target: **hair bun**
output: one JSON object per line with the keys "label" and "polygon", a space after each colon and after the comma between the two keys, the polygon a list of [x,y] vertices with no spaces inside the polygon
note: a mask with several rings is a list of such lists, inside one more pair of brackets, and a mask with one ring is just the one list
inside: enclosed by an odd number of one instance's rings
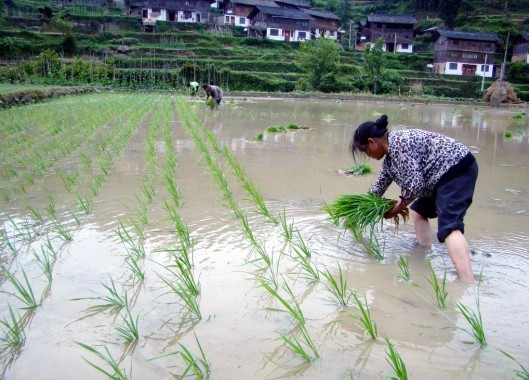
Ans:
{"label": "hair bun", "polygon": [[388,123],[388,119],[387,115],[383,115],[376,121],[377,127],[384,129],[387,127]]}

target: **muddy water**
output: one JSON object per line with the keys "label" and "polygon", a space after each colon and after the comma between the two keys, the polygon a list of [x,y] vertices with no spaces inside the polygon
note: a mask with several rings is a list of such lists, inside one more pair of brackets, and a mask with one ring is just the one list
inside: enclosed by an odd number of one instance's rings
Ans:
{"label": "muddy water", "polygon": [[[387,346],[382,337],[387,335],[405,362],[411,379],[508,379],[516,365],[496,350],[505,350],[526,366],[529,355],[529,150],[527,117],[513,118],[520,110],[479,108],[472,106],[429,105],[389,103],[227,98],[220,112],[209,112],[200,102],[190,104],[221,145],[226,145],[263,196],[273,215],[284,212],[312,252],[311,264],[322,271],[328,270],[337,278],[339,266],[347,279],[347,288],[365,296],[380,334],[375,342],[366,337],[352,316],[360,311],[352,303],[340,307],[322,283],[311,284],[300,275],[304,272],[294,259],[280,229],[258,213],[226,163],[221,164],[235,198],[247,216],[254,235],[274,260],[281,295],[289,299],[281,286],[289,284],[305,316],[306,327],[321,357],[309,364],[293,354],[279,338],[279,333],[288,334],[293,327],[288,315],[270,310],[281,306],[260,286],[259,277],[267,274],[260,262],[251,262],[256,257],[239,221],[226,206],[209,170],[177,115],[173,114],[173,143],[178,157],[177,180],[185,205],[178,210],[195,239],[194,271],[201,285],[200,307],[203,319],[194,323],[160,277],[168,278],[169,259],[162,249],[176,246],[177,236],[171,230],[163,206],[163,184],[159,178],[153,183],[159,192],[149,207],[145,263],[146,281],[133,282],[124,264],[124,247],[115,234],[119,221],[137,216],[137,202],[145,160],[146,121],[128,143],[96,200],[91,218],[73,230],[73,241],[68,243],[54,269],[53,282],[40,307],[31,315],[25,345],[4,372],[7,379],[92,379],[105,377],[84,362],[83,358],[103,367],[101,360],[74,344],[77,340],[103,351],[104,345],[132,379],[166,379],[183,372],[182,362],[176,355],[145,361],[179,349],[178,342],[199,355],[195,334],[211,366],[213,379],[288,379],[300,377],[309,379],[382,378],[393,375],[386,359]],[[459,284],[444,245],[436,243],[430,248],[417,247],[411,225],[401,226],[398,232],[389,224],[381,235],[385,259],[379,262],[371,259],[351,235],[330,223],[321,206],[340,194],[365,192],[376,178],[381,162],[369,161],[375,173],[364,177],[344,177],[338,173],[354,164],[347,148],[354,128],[363,121],[375,119],[387,113],[392,129],[421,128],[446,134],[465,143],[476,155],[480,170],[474,202],[466,217],[466,234],[471,246],[474,273],[483,273],[482,286]],[[123,324],[118,313],[90,310],[97,302],[73,298],[93,297],[111,277],[119,292],[127,291],[133,314],[139,316],[139,343],[126,347],[114,328]],[[476,310],[477,293],[489,347],[481,350],[461,328],[471,330],[467,322],[455,311],[457,301]],[[426,258],[430,259],[439,278],[447,270],[448,303],[445,309],[439,310],[427,279],[430,275]],[[293,124],[309,128],[281,134],[265,134],[263,143],[249,141],[270,126]],[[412,283],[406,283],[398,279],[399,270],[396,261],[400,254],[409,257]],[[18,261],[35,280],[39,275],[29,254]],[[161,162],[165,147],[161,133],[155,145]],[[8,212],[22,219],[22,207],[13,204]],[[386,195],[396,197],[400,192],[393,184]],[[514,138],[503,138],[504,130],[512,130]],[[34,189],[33,199],[39,200],[39,189]]]}

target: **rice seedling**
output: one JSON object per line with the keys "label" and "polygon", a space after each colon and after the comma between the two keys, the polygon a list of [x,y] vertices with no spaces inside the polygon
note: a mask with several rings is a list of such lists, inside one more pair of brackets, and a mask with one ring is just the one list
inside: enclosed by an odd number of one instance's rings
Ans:
{"label": "rice seedling", "polygon": [[122,308],[126,306],[128,301],[127,293],[123,296],[119,294],[116,288],[112,278],[110,278],[110,284],[101,284],[103,288],[107,290],[107,294],[103,294],[96,292],[90,291],[98,296],[92,297],[74,298],[73,301],[84,300],[94,300],[103,302],[91,307],[90,306],[89,310],[100,309],[110,309],[117,310]]}
{"label": "rice seedling", "polygon": [[86,196],[88,197],[82,197],[81,195],[77,194],[78,205],[79,209],[85,213],[87,215],[91,214],[94,201],[92,197]]}
{"label": "rice seedling", "polygon": [[72,210],[68,205],[66,208],[68,212],[71,217],[76,223],[79,227],[81,224],[81,220],[77,213]]}
{"label": "rice seedling", "polygon": [[409,267],[409,258],[410,257],[406,256],[399,255],[399,259],[397,260],[397,264],[401,272],[397,277],[400,278],[405,281],[409,281],[411,277]]}
{"label": "rice seedling", "polygon": [[120,315],[124,324],[123,326],[119,326],[115,327],[116,330],[119,334],[127,343],[131,343],[135,341],[139,340],[139,336],[138,325],[140,315],[137,315],[136,318],[133,317],[129,306],[127,298],[125,297],[127,301],[125,307],[126,316]]}
{"label": "rice seedling", "polygon": [[125,247],[129,255],[133,254],[132,255],[138,259],[144,259],[146,255],[144,246],[143,239],[139,238],[138,237],[137,242],[133,237],[127,230],[124,226],[121,220],[116,233]]}
{"label": "rice seedling", "polygon": [[301,357],[308,362],[312,362],[320,356],[317,349],[308,332],[305,325],[298,325],[297,328],[299,331],[300,336],[299,338],[292,333],[288,337],[286,334],[280,333],[279,334],[281,338],[293,351]]}
{"label": "rice seedling", "polygon": [[263,198],[260,192],[256,186],[249,180],[245,173],[243,169],[233,156],[229,152],[227,146],[224,146],[222,150],[223,153],[233,169],[236,175],[242,183],[242,187],[251,195],[256,205],[259,212],[266,217],[273,223],[277,225],[278,221],[275,217],[271,215],[266,206]]}
{"label": "rice seedling", "polygon": [[294,250],[297,250],[302,253],[308,258],[309,258],[313,255],[312,254],[307,244],[301,235],[300,231],[296,230],[295,236],[297,241],[293,241],[292,240],[291,245]]}
{"label": "rice seedling", "polygon": [[407,380],[408,378],[407,370],[405,364],[400,355],[396,350],[391,342],[390,342],[388,337],[384,337],[384,338],[388,345],[389,351],[390,352],[386,351],[386,362],[392,367],[395,376],[390,378],[392,379],[403,380]]}
{"label": "rice seedling", "polygon": [[458,328],[460,329],[468,334],[473,337],[476,342],[482,347],[487,346],[487,343],[480,309],[479,295],[476,300],[477,312],[464,305],[460,302],[456,302],[456,306],[459,312],[460,312],[470,325],[472,330],[470,331],[463,328]]}
{"label": "rice seedling", "polygon": [[94,348],[87,345],[79,342],[74,342],[78,345],[89,352],[95,355],[111,368],[107,370],[95,364],[83,357],[83,360],[99,372],[107,376],[107,378],[115,380],[128,380],[128,377],[124,369],[119,368],[119,364],[112,356],[110,352],[106,346],[104,348],[106,355],[98,351]]}
{"label": "rice seedling", "polygon": [[145,181],[144,180],[143,186],[143,190],[142,190],[145,197],[147,199],[149,203],[151,203],[155,194],[155,190],[152,181],[152,179],[149,180]]}
{"label": "rice seedling", "polygon": [[55,228],[55,230],[57,234],[62,240],[66,242],[74,240],[72,235],[67,228],[62,225],[57,219],[56,219],[52,221]]}
{"label": "rice seedling", "polygon": [[272,288],[277,290],[279,286],[278,276],[279,278],[279,265],[280,261],[274,262],[273,257],[270,257],[270,263],[263,272],[263,274],[259,275],[259,281],[265,282]]}
{"label": "rice seedling", "polygon": [[365,240],[362,240],[362,244],[366,250],[369,256],[376,260],[383,260],[384,256],[383,251],[384,251],[383,246],[381,249],[378,237],[376,233],[376,229],[374,227],[369,230],[369,239]]}
{"label": "rice seedling", "polygon": [[43,224],[44,224],[44,218],[41,213],[36,209],[27,203],[25,205],[30,212],[37,221],[38,223]]}
{"label": "rice seedling", "polygon": [[299,276],[311,282],[318,282],[320,279],[320,273],[318,269],[313,267],[313,266],[310,262],[310,258],[300,249],[296,246],[292,244],[292,248],[297,257],[298,263],[302,266],[303,272]]}
{"label": "rice seedling", "polygon": [[52,256],[53,260],[56,260],[58,253],[53,246],[53,245],[49,237],[49,235],[47,235],[44,243],[44,247],[51,256]]}
{"label": "rice seedling", "polygon": [[0,240],[7,249],[15,256],[18,254],[18,250],[16,247],[16,240],[10,237],[5,229],[1,229],[0,232]]}
{"label": "rice seedling", "polygon": [[173,207],[164,199],[164,206],[173,224],[182,244],[188,247],[192,246],[194,244],[194,240],[190,237],[190,232],[187,225],[180,216],[174,207]]}
{"label": "rice seedling", "polygon": [[339,276],[337,280],[326,266],[324,271],[320,271],[320,273],[327,281],[327,283],[323,283],[324,287],[335,297],[339,304],[343,306],[347,306],[353,292],[347,290],[347,277],[343,273],[340,264],[338,264],[338,272]]}
{"label": "rice seedling", "polygon": [[375,321],[371,317],[371,316],[368,304],[367,299],[364,294],[365,305],[365,309],[355,290],[354,292],[353,290],[352,295],[356,303],[359,308],[361,314],[357,315],[353,314],[353,316],[359,323],[360,327],[363,327],[365,331],[363,336],[364,342],[368,333],[374,341],[377,337],[377,326]]}
{"label": "rice seedling", "polygon": [[141,281],[145,279],[145,273],[139,262],[136,260],[134,256],[129,255],[125,262],[134,276],[136,278],[140,280]]}
{"label": "rice seedling", "polygon": [[345,174],[361,176],[362,175],[371,174],[373,171],[371,167],[365,163],[361,163],[361,164],[354,166],[351,167],[345,170]]}
{"label": "rice seedling", "polygon": [[53,195],[49,194],[48,193],[47,199],[48,197],[48,204],[45,209],[46,209],[47,212],[49,217],[53,219],[56,219],[56,208],[55,203],[56,201],[54,197],[53,199]]}
{"label": "rice seedling", "polygon": [[500,349],[499,350],[500,352],[507,357],[517,363],[520,368],[520,370],[513,370],[515,377],[524,380],[529,380],[529,370],[524,367],[520,362],[511,355],[504,351]]}
{"label": "rice seedling", "polygon": [[211,366],[204,352],[195,333],[195,340],[197,343],[200,352],[200,356],[192,354],[190,350],[185,346],[181,343],[178,343],[180,350],[179,350],[150,359],[146,361],[151,361],[159,358],[164,357],[175,355],[180,355],[186,365],[186,367],[183,372],[184,373],[178,375],[178,378],[182,379],[192,373],[196,378],[200,380],[207,379],[211,373]]}
{"label": "rice seedling", "polygon": [[431,276],[426,278],[428,282],[432,287],[435,293],[435,298],[437,303],[440,308],[445,308],[448,295],[446,288],[446,269],[444,272],[443,278],[441,282],[439,282],[432,265],[431,261],[427,259],[430,268]]}
{"label": "rice seedling", "polygon": [[76,172],[69,173],[65,172],[61,173],[61,178],[63,185],[67,191],[68,193],[72,192],[75,187],[78,183],[80,176],[79,172],[75,171]]}
{"label": "rice seedling", "polygon": [[19,347],[24,343],[25,339],[25,325],[18,311],[15,313],[10,304],[8,306],[9,316],[3,318],[0,322],[0,329],[2,330],[2,334],[0,337],[0,349],[4,350],[9,349],[13,349]]}
{"label": "rice seedling", "polygon": [[82,152],[78,154],[79,155],[83,169],[84,172],[90,172],[92,160],[86,153]]}
{"label": "rice seedling", "polygon": [[25,272],[23,269],[21,271],[24,279],[24,283],[21,282],[14,277],[8,270],[4,269],[1,273],[6,279],[15,289],[16,293],[12,293],[4,291],[0,291],[2,293],[11,295],[26,305],[23,309],[33,309],[40,306],[40,301],[36,300],[33,290]]}
{"label": "rice seedling", "polygon": [[[262,260],[266,265],[268,267],[270,267],[272,263],[272,259],[271,255],[269,255],[264,246],[264,245],[259,243],[255,240],[251,240],[253,247],[257,253],[258,255],[258,260]],[[254,262],[256,261],[251,261]]]}
{"label": "rice seedling", "polygon": [[[299,338],[291,334],[290,337],[283,333],[279,333],[282,340],[296,353],[306,360],[311,362],[319,356],[318,352],[305,326],[305,318],[299,304],[296,300],[290,287],[285,283],[283,287],[292,300],[292,305],[286,299],[279,295],[276,289],[272,288],[267,282],[260,279],[260,285],[264,288],[282,304],[285,309],[275,308],[268,308],[267,310],[284,313],[288,313],[296,323],[296,328],[299,330],[300,336]],[[312,353],[308,352],[309,349]]]}
{"label": "rice seedling", "polygon": [[176,282],[171,282],[159,276],[160,279],[169,287],[170,291],[165,294],[170,293],[171,291],[177,295],[188,309],[198,320],[202,319],[200,308],[198,295],[194,294],[183,284]]}
{"label": "rice seedling", "polygon": [[290,304],[285,298],[281,297],[277,291],[271,287],[266,282],[260,281],[260,285],[279,301],[281,305],[283,305],[284,309],[274,308],[268,308],[266,309],[275,312],[286,313],[290,315],[296,323],[297,325],[301,325],[305,324],[305,318],[299,304],[295,298],[293,293],[290,287],[285,282],[283,288],[291,298],[293,305]]}
{"label": "rice seedling", "polygon": [[289,223],[287,221],[286,214],[286,210],[284,207],[283,212],[283,213],[279,215],[279,219],[282,229],[282,233],[283,235],[287,241],[291,241],[293,237],[294,231],[294,221],[293,221]]}
{"label": "rice seedling", "polygon": [[54,263],[55,256],[51,256],[45,248],[41,246],[41,250],[40,254],[33,250],[33,254],[35,258],[37,264],[47,279],[50,284],[52,280],[52,274]]}

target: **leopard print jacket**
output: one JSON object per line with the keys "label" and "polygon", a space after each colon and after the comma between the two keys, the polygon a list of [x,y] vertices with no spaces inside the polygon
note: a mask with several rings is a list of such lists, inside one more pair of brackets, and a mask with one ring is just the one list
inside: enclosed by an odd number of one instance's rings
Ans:
{"label": "leopard print jacket", "polygon": [[440,178],[453,166],[469,153],[469,149],[461,143],[449,137],[440,134],[422,130],[415,129],[394,131],[388,134],[388,153],[384,159],[381,172],[379,176],[369,192],[381,197],[393,181],[401,187],[401,196],[406,199],[432,196],[436,185]]}

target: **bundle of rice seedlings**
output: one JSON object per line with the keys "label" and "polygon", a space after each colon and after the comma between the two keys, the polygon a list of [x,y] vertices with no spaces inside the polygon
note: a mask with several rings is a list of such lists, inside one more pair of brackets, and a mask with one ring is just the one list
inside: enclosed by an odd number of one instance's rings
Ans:
{"label": "bundle of rice seedlings", "polygon": [[206,102],[206,105],[212,109],[212,110],[216,108],[217,104],[215,100],[213,98],[209,98]]}
{"label": "bundle of rice seedlings", "polygon": [[372,173],[372,168],[368,165],[365,163],[361,163],[360,165],[354,166],[347,169],[344,172],[349,175],[363,175]]}
{"label": "bundle of rice seedlings", "polygon": [[[375,228],[377,224],[382,223],[384,219],[384,214],[395,206],[396,201],[394,200],[383,198],[370,194],[355,194],[351,195],[341,195],[330,204],[325,204],[324,208],[329,214],[331,219],[335,225],[341,224],[346,228],[351,229],[357,239],[360,239],[364,231]],[[398,217],[396,221],[398,224]]]}

